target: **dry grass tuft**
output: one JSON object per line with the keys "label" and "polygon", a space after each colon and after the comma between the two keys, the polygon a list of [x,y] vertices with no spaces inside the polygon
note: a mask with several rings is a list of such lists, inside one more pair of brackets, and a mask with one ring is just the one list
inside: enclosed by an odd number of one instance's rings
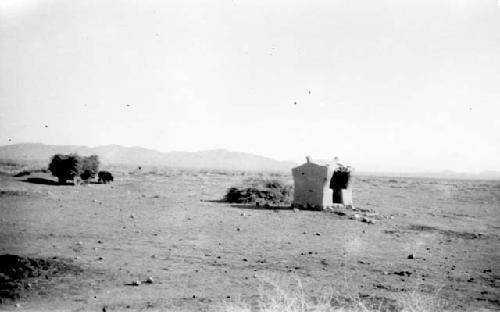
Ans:
{"label": "dry grass tuft", "polygon": [[221,310],[227,312],[252,312],[256,311],[269,312],[384,312],[388,311],[417,312],[459,311],[455,309],[450,309],[447,301],[441,298],[437,294],[423,294],[416,292],[411,292],[399,294],[394,298],[367,297],[361,298],[357,290],[346,285],[345,288],[339,289],[333,286],[324,287],[311,291],[306,290],[299,278],[285,278],[274,276],[265,276],[260,278],[261,282],[258,291],[258,296],[250,301],[240,299],[229,302],[225,302]]}

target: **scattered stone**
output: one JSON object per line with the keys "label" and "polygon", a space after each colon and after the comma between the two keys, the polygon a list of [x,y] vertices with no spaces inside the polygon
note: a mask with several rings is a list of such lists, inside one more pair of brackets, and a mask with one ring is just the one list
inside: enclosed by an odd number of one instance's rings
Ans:
{"label": "scattered stone", "polygon": [[145,282],[147,284],[152,284],[154,280],[153,279],[152,277],[148,277]]}
{"label": "scattered stone", "polygon": [[391,215],[390,217],[389,215],[389,219],[391,219],[391,220],[395,218],[395,217]]}
{"label": "scattered stone", "polygon": [[105,259],[102,257],[98,257],[98,261],[99,259],[100,261]]}
{"label": "scattered stone", "polygon": [[407,256],[409,257],[406,258],[411,259],[415,259],[415,255],[413,253]]}
{"label": "scattered stone", "polygon": [[129,215],[131,216],[129,217],[133,219],[134,217],[134,215]]}
{"label": "scattered stone", "polygon": [[192,298],[195,299],[196,297],[196,295],[193,295]]}
{"label": "scattered stone", "polygon": [[226,298],[229,299],[232,297],[228,295]]}
{"label": "scattered stone", "polygon": [[322,234],[318,233],[315,233],[316,236],[320,236]]}
{"label": "scattered stone", "polygon": [[409,276],[407,277],[411,276],[412,273],[408,271],[400,271],[398,272],[393,272],[393,274],[401,276]]}
{"label": "scattered stone", "polygon": [[298,213],[299,211],[299,209],[295,208],[293,209],[294,213]]}
{"label": "scattered stone", "polygon": [[246,216],[245,213],[241,213],[240,215],[242,216]]}
{"label": "scattered stone", "polygon": [[248,262],[248,261],[245,257],[243,260],[244,262]]}
{"label": "scattered stone", "polygon": [[20,303],[16,303],[15,306],[16,308],[20,308],[21,306],[21,304]]}
{"label": "scattered stone", "polygon": [[100,240],[97,241],[98,244],[102,244],[103,242]]}
{"label": "scattered stone", "polygon": [[483,273],[490,273],[493,271],[490,269],[487,269],[483,270]]}
{"label": "scattered stone", "polygon": [[137,286],[141,285],[141,281],[137,280],[135,281],[134,281],[130,284],[133,286]]}
{"label": "scattered stone", "polygon": [[242,230],[238,227],[235,229],[238,231]]}
{"label": "scattered stone", "polygon": [[350,219],[355,220],[360,220],[361,218],[362,217],[358,214],[355,214],[351,216]]}

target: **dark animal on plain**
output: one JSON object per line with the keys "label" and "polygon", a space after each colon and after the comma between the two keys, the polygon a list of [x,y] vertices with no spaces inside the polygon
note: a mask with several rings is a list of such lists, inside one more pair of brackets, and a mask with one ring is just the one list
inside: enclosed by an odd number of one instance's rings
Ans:
{"label": "dark animal on plain", "polygon": [[110,172],[106,171],[99,171],[98,174],[98,179],[99,183],[104,183],[104,184],[114,181],[113,176]]}

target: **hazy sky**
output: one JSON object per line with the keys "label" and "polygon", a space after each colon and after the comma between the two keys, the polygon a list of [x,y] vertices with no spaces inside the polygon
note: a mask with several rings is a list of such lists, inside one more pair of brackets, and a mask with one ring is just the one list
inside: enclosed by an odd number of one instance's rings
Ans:
{"label": "hazy sky", "polygon": [[454,170],[461,171],[500,170],[500,5],[497,0],[289,1],[102,1],[63,1],[1,0],[0,5],[0,145],[37,141],[49,144],[102,145],[108,144],[135,145],[166,151],[178,150],[191,151],[219,148],[254,153],[279,159],[302,162],[306,153],[315,158],[333,158],[336,154],[345,162],[357,165],[364,169],[389,170]]}

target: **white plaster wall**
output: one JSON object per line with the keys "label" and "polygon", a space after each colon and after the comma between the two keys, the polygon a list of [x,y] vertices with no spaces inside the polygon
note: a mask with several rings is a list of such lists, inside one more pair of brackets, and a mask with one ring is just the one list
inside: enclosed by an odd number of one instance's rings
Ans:
{"label": "white plaster wall", "polygon": [[294,192],[294,204],[306,206],[307,205],[318,206],[323,208],[332,204],[332,192],[329,188],[329,181],[332,174],[331,169],[327,166],[323,166],[312,163],[307,163],[292,169],[292,174],[294,178],[295,189]]}

